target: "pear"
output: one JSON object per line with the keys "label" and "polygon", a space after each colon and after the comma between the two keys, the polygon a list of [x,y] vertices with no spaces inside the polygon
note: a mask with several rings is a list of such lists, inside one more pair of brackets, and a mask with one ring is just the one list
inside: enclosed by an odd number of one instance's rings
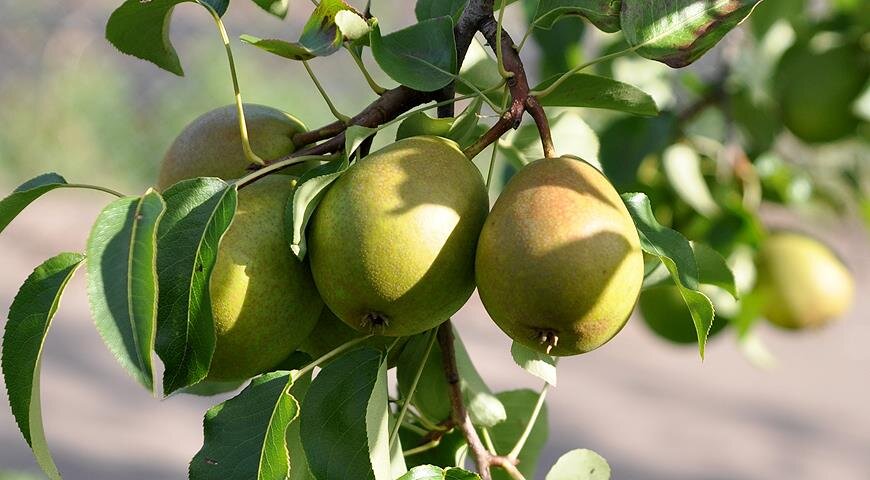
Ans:
{"label": "pear", "polygon": [[799,41],[781,56],[775,75],[776,90],[781,106],[783,122],[796,136],[809,143],[818,143],[835,141],[855,132],[860,120],[853,112],[852,105],[861,93],[870,75],[870,63],[867,59],[867,54],[857,45],[847,44],[819,50],[813,42]]}
{"label": "pear", "polygon": [[618,193],[602,173],[586,162],[573,157],[537,160],[527,165],[511,179],[495,204],[484,226],[477,249],[476,274],[479,293],[484,306],[497,325],[514,340],[537,351],[563,356],[585,353],[603,345],[622,329],[635,305],[643,278],[643,258],[636,228]]}
{"label": "pear", "polygon": [[[244,155],[239,128],[237,106],[228,105],[203,114],[186,127],[173,143],[165,155],[159,174],[158,187],[161,191],[184,179],[207,176],[229,180],[241,177],[248,173],[249,162]],[[295,152],[292,135],[305,131],[305,126],[293,116],[270,107],[253,104],[245,104],[244,109],[252,150],[265,161],[272,161]]]}
{"label": "pear", "polygon": [[316,284],[326,304],[341,320],[358,331],[388,336],[407,336],[428,330],[448,319],[467,301],[474,289],[474,254],[476,242],[488,210],[488,198],[480,172],[452,140],[432,136],[421,136],[401,140],[364,158],[349,168],[329,189],[313,216],[308,238],[311,267]]}
{"label": "pear", "polygon": [[[640,294],[638,306],[642,317],[649,328],[658,336],[676,344],[696,344],[698,339],[697,333],[691,313],[677,286],[672,284],[659,284],[646,289]],[[723,330],[729,322],[717,314],[707,336],[708,340]]]}
{"label": "pear", "polygon": [[224,382],[249,378],[278,364],[297,348],[313,329],[323,307],[307,265],[293,256],[289,249],[283,226],[284,208],[292,187],[292,176],[274,175],[262,179],[240,190],[237,209],[233,222],[220,243],[215,266],[210,281],[210,293],[217,341],[208,380]]}
{"label": "pear", "polygon": [[820,328],[846,313],[853,302],[855,286],[852,276],[846,267],[825,245],[807,236],[789,232],[779,232],[771,235],[763,244],[758,253],[758,288],[764,299],[763,315],[773,324],[786,329]]}

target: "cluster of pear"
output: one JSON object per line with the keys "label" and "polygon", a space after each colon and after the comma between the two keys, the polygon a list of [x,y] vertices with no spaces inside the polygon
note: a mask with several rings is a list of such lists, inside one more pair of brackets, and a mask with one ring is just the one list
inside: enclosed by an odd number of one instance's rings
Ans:
{"label": "cluster of pear", "polygon": [[[220,245],[210,288],[217,341],[209,381],[241,380],[272,368],[297,349],[316,357],[360,335],[376,334],[366,342],[383,349],[399,338],[424,332],[447,320],[467,302],[476,286],[486,310],[506,335],[531,348],[556,355],[573,355],[590,351],[609,341],[624,326],[638,298],[643,277],[643,260],[638,235],[629,213],[614,188],[598,170],[579,159],[568,157],[538,160],[515,174],[490,212],[488,195],[480,172],[453,141],[435,136],[413,136],[396,142],[357,161],[331,185],[313,215],[307,231],[308,255],[303,262],[292,255],[283,225],[285,205],[296,183],[292,175],[275,174],[240,189],[236,216]],[[160,189],[194,176],[216,176],[230,181],[245,174],[249,165],[242,151],[234,108],[228,106],[206,114],[187,127],[168,151],[159,176]],[[269,162],[294,151],[292,135],[305,129],[298,120],[273,108],[248,105],[245,111],[253,150]]]}
{"label": "cluster of pear", "polygon": [[[815,239],[797,232],[779,231],[770,235],[763,243],[756,256],[757,279],[754,292],[760,303],[760,314],[775,326],[790,330],[804,330],[820,328],[827,325],[846,314],[853,302],[855,289],[853,277],[846,266],[827,246]],[[662,284],[645,289],[640,295],[639,310],[647,325],[661,337],[678,344],[694,344],[697,340],[697,335],[691,314],[677,287],[672,284]],[[718,314],[708,334],[708,339],[722,331],[728,324],[728,319]]]}

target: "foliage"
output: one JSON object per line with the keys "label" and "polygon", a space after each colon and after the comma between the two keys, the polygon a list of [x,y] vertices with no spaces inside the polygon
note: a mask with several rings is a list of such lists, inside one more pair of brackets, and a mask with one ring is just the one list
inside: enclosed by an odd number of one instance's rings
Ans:
{"label": "foliage", "polygon": [[[211,15],[224,43],[240,119],[241,159],[252,166],[243,178],[194,178],[131,197],[102,186],[70,183],[56,172],[36,176],[0,201],[0,232],[42,195],[72,188],[97,190],[117,196],[97,217],[83,253],[64,253],[46,261],[24,282],[10,309],[3,340],[2,368],[12,412],[39,465],[51,479],[61,475],[51,456],[41,421],[39,377],[42,347],[67,282],[83,263],[88,276],[88,297],[97,330],[121,366],[149,391],[154,390],[153,352],[163,363],[162,393],[217,393],[229,387],[208,381],[216,339],[210,280],[223,236],[233,223],[239,190],[277,171],[298,177],[282,212],[288,257],[310,270],[307,239],[337,181],[362,201],[395,196],[407,201],[388,215],[427,205],[428,217],[406,222],[400,245],[368,244],[374,240],[347,235],[330,239],[357,256],[362,269],[371,266],[376,252],[388,272],[399,270],[424,243],[455,282],[473,269],[473,247],[456,253],[454,229],[463,215],[436,195],[465,182],[497,194],[514,173],[542,157],[581,157],[600,171],[589,169],[622,194],[631,235],[636,231],[644,254],[643,288],[675,288],[690,317],[702,359],[711,327],[733,329],[745,346],[770,297],[740,276],[746,252],[763,249],[768,236],[758,212],[763,201],[796,208],[819,204],[838,213],[869,212],[870,172],[866,162],[867,107],[855,107],[869,73],[860,7],[833,4],[828,18],[806,18],[789,2],[741,0],[647,2],[639,0],[416,1],[416,23],[390,32],[367,7],[360,10],[342,0],[320,0],[313,9],[289,8],[287,0],[254,0],[258,7],[281,19],[290,14],[303,25],[297,41],[242,35],[242,41],[304,68],[336,121],[311,131],[287,133],[296,151],[266,163],[251,148],[231,42],[223,23],[230,0],[126,0],[107,17],[106,39],[118,49],[180,76],[184,71],[168,28],[177,5],[191,3]],[[319,296],[353,298],[362,311],[339,315],[359,335],[315,360],[294,356],[253,378],[237,396],[211,408],[204,416],[204,445],[190,463],[189,478],[326,480],[352,478],[383,480],[532,478],[548,432],[546,393],[557,381],[558,329],[577,325],[541,325],[541,352],[516,337],[510,353],[518,366],[544,383],[540,391],[491,392],[442,307],[462,303],[449,288],[430,288],[422,278],[404,286],[379,270],[361,279],[337,265],[329,273],[347,282]],[[425,158],[427,142],[399,141],[382,174],[367,185],[349,184],[377,140],[398,124],[396,139],[435,134],[462,162],[491,153],[480,172],[458,169],[447,182],[409,167],[409,157]],[[372,93],[372,103],[354,116],[343,115],[308,63],[342,53],[349,54]],[[422,312],[435,328],[396,339],[380,350],[362,343],[390,327],[386,310],[422,293],[442,310]],[[608,479],[612,469],[598,453],[579,448],[563,455],[546,473],[547,480]],[[820,87],[810,105],[835,106],[831,118],[802,118],[806,86],[794,79],[821,70],[849,69],[849,79]],[[529,30],[518,43],[503,29],[504,17],[518,9]],[[533,41],[543,50],[540,72],[526,72],[522,48]],[[533,232],[543,214],[520,203],[518,225]],[[713,75],[703,76],[688,66],[712,50]],[[603,45],[592,60],[583,62],[586,38],[594,36]],[[723,40],[740,44],[739,57],[715,46]],[[603,195],[591,187],[563,182],[580,194]],[[388,370],[396,366],[396,398],[391,398]],[[729,32],[748,19],[752,26],[735,37]],[[379,298],[366,297],[365,281],[378,288]],[[361,222],[352,215],[341,222],[351,231]],[[244,258],[234,258],[242,280],[247,274]],[[811,132],[811,127],[834,125],[837,131]],[[466,454],[475,462],[475,472],[464,470]],[[553,317],[541,301],[541,323]],[[491,55],[473,36],[483,34]],[[335,258],[338,248],[317,255]],[[383,78],[400,86],[385,89]],[[158,124],[171,114],[148,119]]]}

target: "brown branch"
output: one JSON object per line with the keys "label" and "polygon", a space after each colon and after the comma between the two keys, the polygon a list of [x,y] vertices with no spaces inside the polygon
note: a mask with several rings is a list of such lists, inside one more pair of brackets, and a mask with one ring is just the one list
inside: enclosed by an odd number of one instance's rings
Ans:
{"label": "brown branch", "polygon": [[442,353],[443,366],[448,385],[448,393],[451,405],[451,419],[453,424],[459,428],[465,438],[479,474],[483,480],[492,480],[491,467],[496,466],[504,469],[514,478],[522,479],[523,477],[516,468],[517,460],[508,457],[492,455],[484,446],[473,424],[465,406],[460,384],[460,378],[457,367],[452,323],[449,319],[440,326],[437,335],[438,340]]}

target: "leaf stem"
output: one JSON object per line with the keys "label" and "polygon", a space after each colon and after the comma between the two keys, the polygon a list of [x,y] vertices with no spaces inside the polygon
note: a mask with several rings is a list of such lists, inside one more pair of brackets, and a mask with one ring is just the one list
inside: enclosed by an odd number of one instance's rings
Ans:
{"label": "leaf stem", "polygon": [[608,60],[620,57],[624,55],[635,51],[642,46],[642,44],[632,47],[600,57],[583,64],[579,65],[564,73],[552,84],[543,90],[539,91],[534,90],[530,92],[530,95],[540,98],[546,97],[558,88],[562,83],[575,74],[589,67]]}
{"label": "leaf stem", "polygon": [[545,382],[541,390],[537,401],[531,414],[528,422],[522,434],[513,448],[507,456],[516,459],[524,447],[530,435],[539,416],[546,399],[550,384]]}
{"label": "leaf stem", "polygon": [[429,340],[424,354],[421,359],[420,364],[416,372],[408,393],[400,410],[394,426],[389,438],[389,448],[391,449],[398,437],[399,429],[409,408],[425,366],[431,353],[434,343],[437,338],[436,329],[432,329],[429,334]]}
{"label": "leaf stem", "polygon": [[95,185],[85,184],[80,184],[77,183],[73,184],[66,184],[62,187],[69,188],[75,188],[88,189],[92,190],[99,191],[115,196],[119,198],[124,198],[126,195],[116,191],[108,188]]}
{"label": "leaf stem", "polygon": [[361,57],[353,48],[346,45],[345,47],[363,75],[366,81],[375,94],[379,96],[383,94],[386,90],[386,89],[378,84],[370,74]]}
{"label": "leaf stem", "polygon": [[497,31],[496,35],[497,39],[496,46],[496,52],[499,74],[505,79],[511,78],[514,74],[506,70],[504,63],[502,43],[503,20],[504,16],[506,0],[501,0],[501,7],[499,10],[497,25]]}
{"label": "leaf stem", "polygon": [[[491,186],[491,181],[494,170],[495,161],[497,156],[498,148],[497,141],[493,143],[493,151],[492,149],[486,180],[486,189],[489,193]],[[502,107],[500,111],[501,114],[504,114],[504,110],[507,108],[508,98],[508,89],[506,85],[503,90],[503,94]]]}
{"label": "leaf stem", "polygon": [[305,156],[293,157],[279,161],[257,170],[235,181],[236,185],[240,189],[267,175],[271,174],[295,164],[305,162],[311,160],[318,160],[323,161],[328,159],[325,156],[311,155],[309,156]]}
{"label": "leaf stem", "polygon": [[490,430],[486,427],[481,427],[481,436],[484,443],[486,447],[490,454],[494,456],[498,455],[491,437]]}
{"label": "leaf stem", "polygon": [[310,363],[300,370],[296,372],[296,378],[300,378],[309,373],[318,366],[340,354],[372,337],[374,335],[367,335],[352,340],[336,348]]}
{"label": "leaf stem", "polygon": [[428,451],[433,449],[439,446],[441,442],[440,437],[417,447],[413,448],[403,451],[403,456],[410,456]]}
{"label": "leaf stem", "polygon": [[303,60],[302,63],[311,79],[327,105],[334,117],[345,124],[349,122],[350,118],[337,110],[331,99],[321,84],[311,68],[307,60]]}
{"label": "leaf stem", "polygon": [[211,6],[204,2],[197,2],[208,10],[212,16],[218,29],[225,47],[228,63],[233,85],[236,106],[238,111],[239,127],[243,151],[246,158],[250,163],[262,166],[267,163],[253,151],[250,142],[246,121],[241,93],[233,55],[229,38],[227,32],[219,14]]}

